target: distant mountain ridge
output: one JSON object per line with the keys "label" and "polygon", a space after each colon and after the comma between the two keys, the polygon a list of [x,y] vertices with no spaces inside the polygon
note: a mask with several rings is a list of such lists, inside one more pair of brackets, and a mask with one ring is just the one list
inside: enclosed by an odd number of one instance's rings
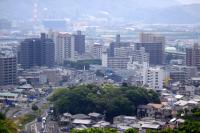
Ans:
{"label": "distant mountain ridge", "polygon": [[[103,17],[112,18],[119,18],[129,22],[133,22],[135,21],[147,23],[200,23],[200,4],[186,5],[182,5],[175,0],[39,0],[38,9],[38,14],[40,18],[69,18],[73,20],[78,20],[87,16]],[[0,0],[0,17],[4,18],[20,20],[30,20],[33,16],[33,10],[34,0],[21,0],[17,1],[13,0]]]}

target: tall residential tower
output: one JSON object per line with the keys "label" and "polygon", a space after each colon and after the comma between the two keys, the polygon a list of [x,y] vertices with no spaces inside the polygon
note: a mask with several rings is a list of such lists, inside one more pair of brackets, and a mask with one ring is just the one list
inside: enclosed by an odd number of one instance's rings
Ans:
{"label": "tall residential tower", "polygon": [[17,59],[16,57],[13,53],[6,51],[2,52],[0,52],[0,85],[9,85],[16,84],[17,80],[16,81],[17,77]]}
{"label": "tall residential tower", "polygon": [[146,52],[149,53],[149,61],[150,65],[163,65],[164,61],[164,55],[165,41],[165,37],[153,34],[147,33],[141,33],[140,36],[140,43],[136,43],[136,49],[141,49],[139,48],[144,47]]}
{"label": "tall residential tower", "polygon": [[57,65],[61,65],[63,64],[65,60],[74,60],[75,56],[74,44],[74,40],[72,34],[65,32],[58,32],[50,31],[48,35],[48,37],[54,41],[55,45],[55,61]]}
{"label": "tall residential tower", "polygon": [[200,47],[196,42],[193,47],[189,48],[186,49],[186,65],[189,66],[196,66],[199,71],[200,69]]}
{"label": "tall residential tower", "polygon": [[19,53],[18,58],[19,56],[19,62],[22,66],[22,67],[26,69],[36,66],[46,66],[50,67],[54,66],[54,42],[50,39],[46,38],[46,34],[42,33],[41,36],[41,38],[34,38],[26,39],[23,41],[22,41],[20,46]]}

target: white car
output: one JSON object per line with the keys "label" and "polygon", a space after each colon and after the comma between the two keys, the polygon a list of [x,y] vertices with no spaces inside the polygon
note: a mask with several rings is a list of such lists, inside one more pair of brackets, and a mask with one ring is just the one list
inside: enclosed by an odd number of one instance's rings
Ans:
{"label": "white car", "polygon": [[43,117],[42,119],[42,123],[46,123],[46,117]]}

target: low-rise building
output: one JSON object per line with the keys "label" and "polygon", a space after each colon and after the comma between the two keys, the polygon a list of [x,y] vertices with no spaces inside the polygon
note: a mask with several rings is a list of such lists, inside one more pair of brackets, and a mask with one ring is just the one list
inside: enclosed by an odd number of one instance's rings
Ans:
{"label": "low-rise building", "polygon": [[3,102],[9,101],[13,102],[17,102],[18,101],[18,97],[19,95],[15,93],[6,92],[2,92],[1,94],[0,92],[0,100],[1,104]]}
{"label": "low-rise building", "polygon": [[115,57],[108,57],[107,53],[105,51],[102,55],[102,66],[105,67],[113,69],[127,69],[127,65],[130,59],[131,58],[125,57],[117,57],[119,56]]}
{"label": "low-rise building", "polygon": [[119,115],[121,116],[117,116],[113,118],[113,124],[121,124],[119,123],[123,124],[123,123],[127,125],[133,124],[137,122],[138,121],[136,117],[134,116],[129,116]]}
{"label": "low-rise building", "polygon": [[146,105],[139,105],[137,109],[137,116],[138,118],[151,117],[157,119],[165,120],[170,118],[171,116],[171,112],[172,112],[171,108],[169,108],[165,106],[162,104],[156,104],[150,103]]}
{"label": "low-rise building", "polygon": [[185,66],[174,65],[170,66],[167,66],[166,68],[167,72],[168,70],[170,74],[170,78],[172,83],[175,82],[179,82],[177,81],[184,82],[185,82],[189,80],[193,77],[196,77],[197,75],[197,67],[193,66]]}

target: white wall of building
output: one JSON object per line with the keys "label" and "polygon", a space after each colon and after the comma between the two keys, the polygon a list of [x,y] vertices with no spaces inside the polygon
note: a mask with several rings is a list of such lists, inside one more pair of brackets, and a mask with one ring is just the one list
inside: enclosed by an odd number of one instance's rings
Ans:
{"label": "white wall of building", "polygon": [[163,83],[165,76],[165,71],[159,67],[149,67],[149,63],[145,62],[144,62],[141,64],[140,64],[137,62],[129,62],[127,68],[130,69],[134,70],[138,74],[138,78],[141,78],[142,81],[140,82],[144,85],[150,86],[148,87],[151,89],[158,90],[163,89]]}
{"label": "white wall of building", "polygon": [[102,66],[104,67],[108,67],[108,56],[107,52],[103,52],[102,55]]}
{"label": "white wall of building", "polygon": [[164,72],[161,68],[157,67],[158,68],[149,68],[147,72],[147,84],[150,88],[155,90],[159,90],[163,89],[163,85],[164,77],[164,75],[165,77]]}

